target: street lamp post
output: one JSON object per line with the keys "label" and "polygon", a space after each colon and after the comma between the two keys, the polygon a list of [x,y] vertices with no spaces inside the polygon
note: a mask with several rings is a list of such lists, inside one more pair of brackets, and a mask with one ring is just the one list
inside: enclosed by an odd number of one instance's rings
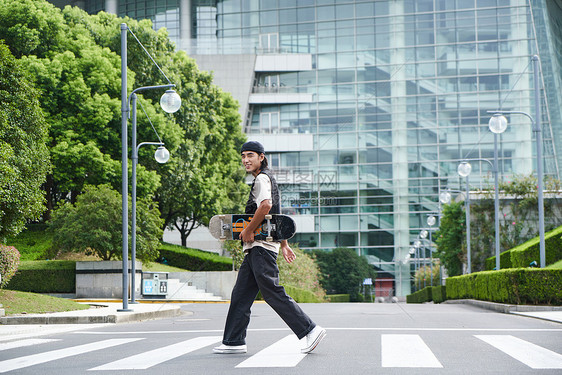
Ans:
{"label": "street lamp post", "polygon": [[[131,267],[131,302],[132,304],[136,303],[135,299],[136,257],[136,220],[137,176],[136,172],[138,161],[138,151],[142,145],[157,145],[159,146],[155,153],[155,158],[158,163],[166,163],[169,159],[169,153],[157,133],[156,134],[159,139],[159,142],[143,142],[137,145],[137,122],[136,109],[137,97],[136,92],[146,89],[152,88],[153,87],[143,88],[139,88],[133,91],[130,96],[131,106],[132,128],[132,176],[131,180],[132,184],[131,193],[132,197],[131,234],[131,258],[132,262]],[[165,85],[162,87],[167,87],[170,85]]]}
{"label": "street lamp post", "polygon": [[[469,161],[485,161],[489,163],[493,169],[493,164],[489,160],[480,158],[476,158],[474,159],[467,159],[460,163],[457,169],[459,175],[466,178],[466,198],[465,203],[466,221],[466,225],[467,255],[467,273],[471,273],[471,241],[470,218],[470,195],[469,180],[469,176],[472,170],[472,167]],[[496,185],[496,190],[498,189]]]}
{"label": "street lamp post", "polygon": [[[137,153],[136,138],[136,93],[143,90],[167,88],[168,89],[162,97],[160,103],[164,111],[172,113],[178,110],[181,105],[181,99],[177,93],[170,89],[176,85],[173,85],[157,64],[152,57],[124,22],[120,25],[121,33],[121,93],[122,129],[121,133],[122,155],[122,268],[122,285],[123,307],[117,311],[131,311],[128,307],[128,196],[128,185],[127,181],[128,157],[127,126],[129,116],[131,99],[134,95],[135,107],[133,119],[134,125],[133,136],[134,140],[133,151],[133,155]],[[169,84],[165,85],[141,87],[134,90],[128,98],[127,95],[127,33],[130,32],[141,46],[166,79]],[[134,280],[135,265],[134,250],[132,250],[132,272]],[[136,244],[135,232],[133,230],[132,237],[132,244]],[[136,188],[136,175],[132,186]],[[132,288],[134,302],[134,290],[135,286],[133,283]],[[133,212],[133,218],[137,214]]]}
{"label": "street lamp post", "polygon": [[502,115],[496,112],[489,121],[489,128],[494,134],[494,167],[495,203],[495,242],[496,270],[500,270],[500,247],[499,224],[499,177],[498,154],[498,135],[504,132],[507,127],[507,119]]}
{"label": "street lamp post", "polygon": [[[490,129],[494,132],[492,128],[492,121],[494,121],[494,126],[499,125],[499,120],[493,120],[502,118],[500,120],[505,123],[504,131],[507,126],[507,119],[502,115],[507,114],[520,114],[528,117],[531,121],[535,135],[537,158],[538,201],[539,228],[540,248],[540,267],[543,268],[546,266],[545,241],[544,216],[543,180],[542,139],[540,96],[539,76],[540,70],[540,62],[538,56],[536,54],[532,57],[534,73],[534,84],[535,120],[527,113],[520,111],[487,111],[487,113],[493,113],[493,117],[491,118],[489,123]],[[496,253],[496,264],[498,270],[499,268],[499,255]]]}

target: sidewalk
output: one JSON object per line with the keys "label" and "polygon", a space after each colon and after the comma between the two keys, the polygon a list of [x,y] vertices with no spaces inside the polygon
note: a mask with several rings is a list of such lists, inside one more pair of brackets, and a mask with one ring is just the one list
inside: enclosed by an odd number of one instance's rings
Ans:
{"label": "sidewalk", "polygon": [[498,312],[518,315],[550,321],[560,323],[562,323],[562,306],[545,306],[523,305],[514,305],[467,299],[461,300],[448,300],[443,303],[452,304],[469,304],[481,308]]}
{"label": "sidewalk", "polygon": [[123,306],[121,301],[113,301],[84,300],[78,302],[92,305],[91,309],[62,312],[41,314],[31,314],[0,317],[0,333],[4,333],[3,325],[16,325],[31,324],[35,325],[64,324],[121,323],[147,320],[177,316],[188,312],[182,312],[179,305],[170,303],[148,303],[128,304],[128,311],[120,311]]}

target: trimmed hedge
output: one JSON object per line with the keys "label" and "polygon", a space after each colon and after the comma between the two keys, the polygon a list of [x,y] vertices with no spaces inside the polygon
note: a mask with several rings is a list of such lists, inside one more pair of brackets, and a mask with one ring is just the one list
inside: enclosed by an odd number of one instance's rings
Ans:
{"label": "trimmed hedge", "polygon": [[293,298],[296,302],[301,303],[320,303],[325,302],[319,298],[312,292],[308,290],[298,288],[288,285],[284,285],[285,290],[288,295]]}
{"label": "trimmed hedge", "polygon": [[[540,264],[540,240],[538,236],[524,243],[509,250],[505,251],[500,254],[500,269],[529,267],[530,263],[534,261]],[[545,234],[545,255],[546,265],[552,264],[562,259],[562,226],[550,231]],[[493,270],[495,267],[495,256],[486,259],[486,270]]]}
{"label": "trimmed hedge", "polygon": [[432,297],[434,302],[437,303],[441,303],[447,300],[446,290],[446,286],[435,286],[433,287],[432,288]]}
{"label": "trimmed hedge", "polygon": [[348,294],[335,294],[333,295],[329,295],[327,296],[330,302],[333,303],[343,303],[350,302],[350,295]]}
{"label": "trimmed hedge", "polygon": [[217,254],[170,244],[161,244],[158,250],[159,250],[160,256],[158,260],[161,264],[165,262],[169,265],[191,271],[227,271],[232,270],[232,259],[227,257],[222,257]]}
{"label": "trimmed hedge", "polygon": [[521,268],[517,269],[507,269],[496,271],[484,271],[461,276],[449,277],[446,281],[446,293],[448,299],[475,299],[502,303],[517,304],[539,304],[562,305],[562,269],[542,269]]}
{"label": "trimmed hedge", "polygon": [[433,287],[429,286],[415,292],[409,295],[407,295],[406,299],[407,303],[422,303],[432,301],[432,291]]}
{"label": "trimmed hedge", "polygon": [[22,261],[17,272],[7,285],[6,289],[26,292],[43,293],[75,293],[76,285],[75,269],[76,265],[76,261],[53,261]]}

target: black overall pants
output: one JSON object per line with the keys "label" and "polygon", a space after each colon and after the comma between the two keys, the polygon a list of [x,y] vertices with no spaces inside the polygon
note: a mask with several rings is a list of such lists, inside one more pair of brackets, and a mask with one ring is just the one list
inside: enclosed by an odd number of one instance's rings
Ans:
{"label": "black overall pants", "polygon": [[240,268],[236,283],[232,291],[231,302],[227,317],[223,339],[223,345],[244,345],[247,328],[250,320],[251,308],[259,290],[265,300],[285,322],[300,340],[306,336],[315,326],[311,319],[307,316],[293,299],[287,295],[283,287],[279,285],[279,272],[276,260],[278,255],[261,247],[257,246],[248,251]]}

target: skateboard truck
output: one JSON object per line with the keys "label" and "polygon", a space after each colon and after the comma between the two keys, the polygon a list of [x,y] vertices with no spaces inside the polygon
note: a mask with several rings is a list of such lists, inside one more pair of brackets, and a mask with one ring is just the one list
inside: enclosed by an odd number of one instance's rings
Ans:
{"label": "skateboard truck", "polygon": [[272,227],[271,223],[272,215],[268,215],[270,214],[264,216],[267,222],[266,226],[267,230],[267,234],[266,241],[273,241],[273,237],[271,235]]}
{"label": "skateboard truck", "polygon": [[220,228],[221,234],[219,238],[221,240],[226,240],[225,230],[229,229],[229,225],[224,222],[226,216],[224,215],[219,215],[219,218],[221,222]]}

